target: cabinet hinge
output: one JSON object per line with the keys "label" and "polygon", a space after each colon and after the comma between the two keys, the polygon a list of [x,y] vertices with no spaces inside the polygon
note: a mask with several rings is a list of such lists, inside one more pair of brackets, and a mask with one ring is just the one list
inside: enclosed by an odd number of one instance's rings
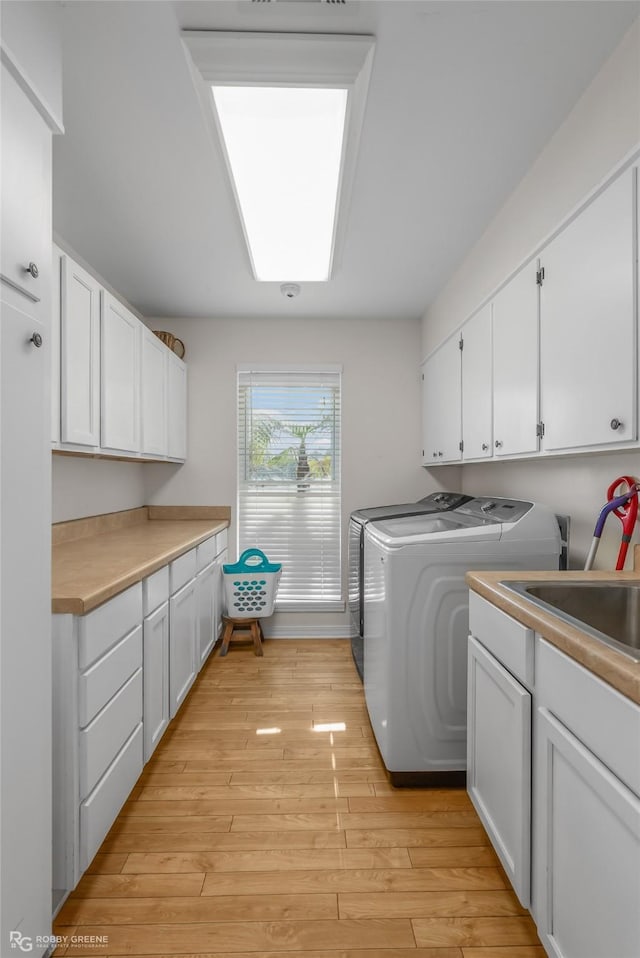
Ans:
{"label": "cabinet hinge", "polygon": [[461,352],[463,350],[464,342],[463,338],[461,337],[459,341],[459,348]]}
{"label": "cabinet hinge", "polygon": [[542,286],[544,281],[545,275],[545,270],[542,266],[536,273],[536,281],[537,285]]}
{"label": "cabinet hinge", "polygon": [[459,443],[459,448],[460,452],[463,452],[464,450],[464,442],[461,440]]}
{"label": "cabinet hinge", "polygon": [[536,424],[536,436],[541,439],[545,433],[545,425],[543,421],[541,421]]}

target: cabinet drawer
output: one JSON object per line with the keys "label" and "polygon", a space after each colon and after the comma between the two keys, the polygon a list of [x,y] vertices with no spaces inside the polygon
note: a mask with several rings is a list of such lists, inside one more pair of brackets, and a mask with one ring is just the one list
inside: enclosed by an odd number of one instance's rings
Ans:
{"label": "cabinet drawer", "polygon": [[135,585],[109,600],[88,614],[79,618],[79,669],[84,670],[142,621],[142,583],[136,583]]}
{"label": "cabinet drawer", "polygon": [[226,528],[220,532],[216,534],[216,555],[220,555],[223,551],[227,549],[228,545],[228,529]]}
{"label": "cabinet drawer", "polygon": [[169,598],[169,567],[168,565],[161,568],[151,575],[144,579],[142,584],[143,590],[143,613],[145,617],[149,615]]}
{"label": "cabinet drawer", "polygon": [[170,591],[172,595],[193,578],[195,577],[196,571],[196,549],[194,548],[171,562],[169,567],[170,571]]}
{"label": "cabinet drawer", "polygon": [[84,728],[91,720],[107,703],[126,681],[142,664],[142,626],[140,625],[124,638],[99,661],[79,677],[79,725]]}
{"label": "cabinet drawer", "polygon": [[471,590],[469,598],[469,626],[471,634],[503,664],[510,673],[532,690],[534,679],[534,632],[526,627],[476,593]]}
{"label": "cabinet drawer", "polygon": [[122,748],[109,768],[91,794],[80,806],[80,870],[84,872],[92,860],[136,782],[142,770],[142,748],[143,738],[142,723],[140,723]]}
{"label": "cabinet drawer", "polygon": [[217,554],[217,548],[216,544],[217,536],[212,536],[197,546],[197,570],[198,572],[202,570],[214,559]]}
{"label": "cabinet drawer", "polygon": [[591,751],[603,761],[607,766],[632,791],[640,797],[640,706],[624,696],[581,665],[538,636],[536,651],[536,689],[539,705],[547,708]]}
{"label": "cabinet drawer", "polygon": [[91,791],[142,718],[142,669],[138,669],[134,674],[85,729],[80,731],[79,740],[79,759],[80,797],[85,798]]}

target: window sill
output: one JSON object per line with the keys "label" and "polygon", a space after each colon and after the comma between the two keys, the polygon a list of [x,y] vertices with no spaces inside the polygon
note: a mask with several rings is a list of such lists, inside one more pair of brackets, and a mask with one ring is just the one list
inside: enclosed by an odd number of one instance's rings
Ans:
{"label": "window sill", "polygon": [[274,612],[277,613],[302,612],[335,613],[343,613],[346,609],[346,604],[344,600],[339,600],[308,602],[292,601],[288,602],[286,601],[276,601]]}

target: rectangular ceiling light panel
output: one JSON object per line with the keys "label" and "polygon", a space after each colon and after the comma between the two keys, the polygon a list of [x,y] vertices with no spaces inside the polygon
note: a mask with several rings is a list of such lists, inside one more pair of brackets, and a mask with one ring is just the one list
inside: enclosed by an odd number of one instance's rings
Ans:
{"label": "rectangular ceiling light panel", "polygon": [[216,31],[183,31],[183,42],[195,68],[194,80],[218,143],[222,141],[255,278],[264,281],[328,281],[344,239],[347,208],[354,179],[358,146],[374,49],[373,37],[350,35],[229,33]]}
{"label": "rectangular ceiling light panel", "polygon": [[305,87],[213,86],[212,90],[256,278],[265,281],[326,281],[330,272],[348,90]]}

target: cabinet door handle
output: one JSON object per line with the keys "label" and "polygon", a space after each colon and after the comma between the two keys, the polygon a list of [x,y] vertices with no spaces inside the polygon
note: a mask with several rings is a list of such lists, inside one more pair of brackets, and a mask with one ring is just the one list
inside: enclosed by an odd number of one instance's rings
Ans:
{"label": "cabinet door handle", "polygon": [[442,457],[443,456],[443,452],[441,451],[438,452],[438,457]]}
{"label": "cabinet door handle", "polygon": [[31,278],[37,279],[39,275],[39,270],[35,262],[31,261],[25,268],[25,272],[27,272],[33,277]]}
{"label": "cabinet door handle", "polygon": [[34,332],[29,340],[29,342],[33,344],[36,348],[40,348],[42,346],[43,342],[42,336],[38,332]]}
{"label": "cabinet door handle", "polygon": [[623,426],[623,422],[617,418],[613,418],[610,423],[610,426],[613,431],[617,430]]}
{"label": "cabinet door handle", "polygon": [[503,442],[499,440],[496,440],[495,443],[495,447],[497,448],[501,448],[503,444]]}
{"label": "cabinet door handle", "polygon": [[487,443],[483,443],[481,448],[482,448],[483,451],[487,451],[489,447]]}

